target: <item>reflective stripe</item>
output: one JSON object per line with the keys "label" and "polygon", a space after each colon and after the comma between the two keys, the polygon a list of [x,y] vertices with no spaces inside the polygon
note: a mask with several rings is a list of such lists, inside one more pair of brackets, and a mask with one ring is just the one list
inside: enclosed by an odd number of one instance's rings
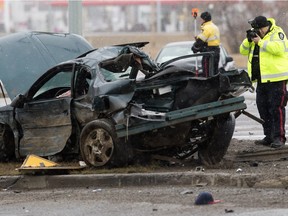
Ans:
{"label": "reflective stripe", "polygon": [[202,34],[201,34],[197,36],[198,38],[205,42],[206,42],[207,38],[207,37]]}
{"label": "reflective stripe", "polygon": [[261,78],[264,79],[278,78],[281,77],[288,76],[288,72],[281,72],[283,73],[273,74],[265,75],[261,75]]}
{"label": "reflective stripe", "polygon": [[[260,48],[260,52],[266,52],[267,50],[266,51],[267,45],[268,45],[270,41],[264,41],[263,45],[264,46]],[[288,52],[288,47],[286,46],[286,42],[281,40],[278,40],[278,41],[283,43],[284,51],[284,52]]]}
{"label": "reflective stripe", "polygon": [[198,38],[205,42],[214,41],[215,40],[219,40],[219,37],[215,35],[216,36],[208,38],[202,34],[201,34],[197,36]]}
{"label": "reflective stripe", "polygon": [[260,52],[263,51],[265,52],[266,50],[266,46],[267,48],[268,41],[264,41],[263,46],[260,50]]}
{"label": "reflective stripe", "polygon": [[210,41],[216,40],[220,38],[216,35],[215,36],[208,39],[207,38],[207,42]]}
{"label": "reflective stripe", "polygon": [[288,52],[288,49],[285,42],[283,40],[284,44],[284,48],[285,52]]}
{"label": "reflective stripe", "polygon": [[247,47],[243,44],[242,43],[242,48],[245,50],[249,50],[249,47]]}

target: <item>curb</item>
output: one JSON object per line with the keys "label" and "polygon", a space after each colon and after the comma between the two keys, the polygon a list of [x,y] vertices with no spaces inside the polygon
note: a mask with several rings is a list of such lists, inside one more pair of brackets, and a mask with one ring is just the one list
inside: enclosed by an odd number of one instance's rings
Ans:
{"label": "curb", "polygon": [[156,186],[187,185],[199,187],[212,186],[238,187],[271,188],[288,188],[288,176],[284,176],[273,179],[265,180],[264,175],[248,174],[239,174],[217,173],[189,172],[165,172],[167,173],[121,174],[106,174],[72,175],[52,175],[34,176],[30,175],[12,176],[4,176],[0,177],[0,187],[2,190],[46,189],[69,188],[97,188],[110,187],[149,186],[153,185]]}

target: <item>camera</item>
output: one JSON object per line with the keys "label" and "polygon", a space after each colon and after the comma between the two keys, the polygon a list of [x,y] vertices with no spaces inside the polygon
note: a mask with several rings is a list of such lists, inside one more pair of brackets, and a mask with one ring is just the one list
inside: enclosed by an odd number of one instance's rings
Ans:
{"label": "camera", "polygon": [[257,37],[257,31],[253,28],[246,31],[247,35],[246,33],[248,41],[251,42],[252,42],[252,39],[256,37]]}
{"label": "camera", "polygon": [[260,28],[259,27],[255,19],[251,20],[249,20],[248,23],[250,24],[252,28],[256,29]]}

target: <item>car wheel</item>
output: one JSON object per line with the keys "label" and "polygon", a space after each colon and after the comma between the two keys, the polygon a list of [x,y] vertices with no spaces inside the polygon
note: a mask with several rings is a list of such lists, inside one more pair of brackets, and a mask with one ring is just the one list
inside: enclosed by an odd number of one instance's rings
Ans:
{"label": "car wheel", "polygon": [[205,165],[214,165],[220,162],[223,158],[226,153],[232,138],[234,132],[235,126],[235,119],[234,115],[230,114],[229,116],[222,116],[216,119],[215,120],[214,124],[215,124],[211,134],[210,138],[206,143],[202,143],[202,144],[198,146],[198,156],[200,160],[201,163]]}
{"label": "car wheel", "polygon": [[93,121],[87,124],[83,129],[80,136],[80,147],[81,155],[86,164],[90,166],[98,167],[102,166],[117,167],[123,166],[127,164],[131,156],[131,149],[127,142],[123,139],[117,138],[114,125],[111,121],[104,119]]}

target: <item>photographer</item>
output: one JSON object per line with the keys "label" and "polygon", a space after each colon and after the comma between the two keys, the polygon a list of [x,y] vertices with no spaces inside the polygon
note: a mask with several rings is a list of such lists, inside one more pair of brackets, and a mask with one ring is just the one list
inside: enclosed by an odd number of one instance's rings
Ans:
{"label": "photographer", "polygon": [[278,148],[284,146],[286,141],[285,132],[285,108],[287,101],[287,96],[286,85],[288,77],[288,42],[285,34],[281,27],[277,26],[275,21],[272,17],[268,19],[263,16],[257,16],[256,18],[248,22],[252,28],[246,32],[247,34],[247,38],[245,38],[240,46],[240,53],[243,55],[248,56],[248,62],[247,66],[252,82],[257,82],[256,95],[256,103],[260,117],[264,120],[263,129],[265,135],[264,139],[255,141],[255,144],[269,146],[273,148]]}

